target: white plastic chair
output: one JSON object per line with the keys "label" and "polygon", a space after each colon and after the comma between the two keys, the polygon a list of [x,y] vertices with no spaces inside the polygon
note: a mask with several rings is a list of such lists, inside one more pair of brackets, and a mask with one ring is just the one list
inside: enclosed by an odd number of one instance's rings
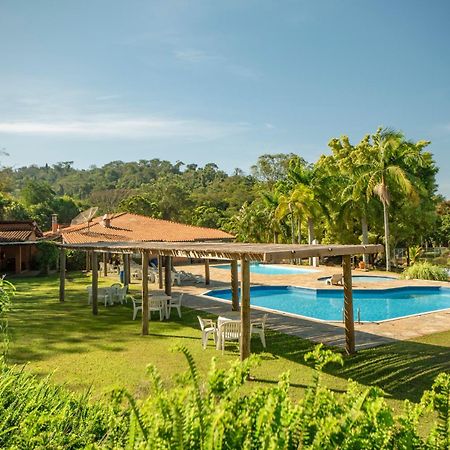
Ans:
{"label": "white plastic chair", "polygon": [[[97,299],[100,301],[104,301],[105,307],[109,304],[113,305],[113,301],[112,301],[110,288],[103,287],[99,287],[97,291]],[[88,304],[89,306],[92,302],[92,286],[88,286],[87,288],[88,294]]]}
{"label": "white plastic chair", "polygon": [[166,300],[156,299],[152,299],[150,296],[149,301],[149,319],[151,319],[151,313],[157,311],[155,312],[159,312],[160,317],[160,321],[164,321],[163,320],[166,314],[166,309],[164,303],[162,303]]}
{"label": "white plastic chair", "polygon": [[169,301],[167,307],[168,308],[167,312],[167,316],[168,320],[170,318],[171,310],[176,308],[180,319],[182,317],[181,312],[182,300],[184,293],[182,293],[175,298],[172,297]]}
{"label": "white plastic chair", "polygon": [[211,319],[204,319],[199,316],[197,316],[200,326],[202,333],[202,349],[206,349],[208,338],[211,334],[213,337],[214,342],[216,345],[217,333],[217,328],[215,322]]}
{"label": "white plastic chair", "polygon": [[263,346],[263,348],[266,348],[265,331],[265,327],[268,315],[266,312],[261,319],[256,319],[251,322],[250,327],[250,333],[253,334],[258,334],[261,340],[261,342]]}
{"label": "white plastic chair", "polygon": [[135,299],[133,296],[129,295],[128,294],[128,298],[130,298],[132,302],[133,306],[133,320],[135,320],[139,311],[142,311],[142,299]]}
{"label": "white plastic chair", "polygon": [[123,286],[119,283],[115,283],[110,287],[112,300],[113,302],[117,302],[121,304],[125,301],[126,303],[127,299],[127,296],[128,286]]}
{"label": "white plastic chair", "polygon": [[217,345],[221,347],[223,354],[225,345],[225,341],[238,341],[240,344],[241,336],[241,321],[237,320],[231,320],[222,323],[219,328],[218,333],[218,340]]}

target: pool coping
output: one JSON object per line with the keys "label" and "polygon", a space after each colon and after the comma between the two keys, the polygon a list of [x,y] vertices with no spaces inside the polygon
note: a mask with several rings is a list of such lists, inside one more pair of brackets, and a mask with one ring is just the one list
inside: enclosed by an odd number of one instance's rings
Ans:
{"label": "pool coping", "polygon": [[[285,316],[302,319],[310,320],[315,322],[332,324],[343,323],[343,320],[326,320],[278,310],[261,306],[251,304],[251,308],[262,311],[274,313]],[[376,289],[354,289],[353,292],[367,292],[398,291],[413,289],[423,290],[427,289],[438,290],[444,289],[450,291],[450,287],[442,286],[396,286],[394,287]],[[442,312],[450,312],[450,307],[442,309],[429,311],[376,321],[359,321],[355,320],[355,323],[364,324],[380,324],[388,322]],[[308,290],[318,292],[316,291],[342,292],[335,289],[320,288],[292,285],[257,285],[249,287],[258,290],[264,290],[272,288],[294,288]],[[232,300],[221,299],[208,294],[212,292],[223,291],[231,291],[227,288],[225,289],[212,289],[200,294],[201,297],[214,300],[226,304],[230,304]]]}
{"label": "pool coping", "polygon": [[[309,268],[300,269],[299,267],[293,266],[284,265],[283,269],[288,269],[288,272],[284,273],[278,273],[274,274],[266,273],[259,273],[251,272],[251,267],[250,270],[251,274],[272,276],[283,275],[283,276],[296,275],[306,275],[310,274],[324,272],[318,268]],[[221,270],[226,270],[225,266],[230,266],[230,263],[225,263],[223,264],[214,264],[209,267]],[[280,264],[273,264],[259,263],[256,265],[260,265],[266,267],[271,267],[280,268]]]}

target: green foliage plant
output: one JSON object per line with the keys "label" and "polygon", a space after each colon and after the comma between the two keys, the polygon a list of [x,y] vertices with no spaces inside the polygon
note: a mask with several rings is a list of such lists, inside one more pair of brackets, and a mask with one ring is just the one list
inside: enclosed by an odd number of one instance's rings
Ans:
{"label": "green foliage plant", "polygon": [[37,246],[38,252],[36,258],[40,271],[45,274],[49,274],[50,267],[55,266],[58,258],[58,248],[55,242],[48,241],[37,242]]}
{"label": "green foliage plant", "polygon": [[0,365],[5,360],[8,352],[9,343],[8,324],[8,314],[10,310],[11,306],[11,300],[15,293],[15,287],[9,282],[2,277],[0,280],[0,332],[2,344],[0,355]]}
{"label": "green foliage plant", "polygon": [[448,281],[449,275],[447,271],[443,268],[432,264],[426,261],[421,262],[417,262],[413,265],[407,268],[402,274],[402,278],[409,279],[420,279],[427,280],[444,281]]}

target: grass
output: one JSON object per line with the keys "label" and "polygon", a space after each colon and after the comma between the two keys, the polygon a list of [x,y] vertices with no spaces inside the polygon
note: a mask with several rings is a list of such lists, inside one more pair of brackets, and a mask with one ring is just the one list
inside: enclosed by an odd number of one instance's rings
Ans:
{"label": "grass", "polygon": [[[11,341],[9,363],[26,366],[26,370],[42,375],[53,373],[54,382],[66,384],[70,389],[77,391],[91,388],[94,398],[101,399],[114,387],[124,386],[141,398],[147,394],[146,366],[150,363],[156,365],[167,383],[171,383],[173,374],[186,370],[182,354],[170,351],[177,343],[186,346],[194,356],[201,372],[209,370],[211,358],[216,356],[218,366],[224,366],[238,357],[237,346],[229,346],[224,355],[214,349],[212,342],[204,352],[201,348],[199,327],[196,316],[200,312],[184,308],[182,320],[174,313],[170,321],[160,322],[155,315],[150,324],[150,336],[140,336],[140,320],[132,321],[132,306],[99,307],[99,315],[95,318],[87,304],[86,287],[91,280],[83,274],[69,274],[65,303],[58,302],[58,280],[57,276],[15,279],[17,292],[10,318]],[[345,357],[345,367],[331,369],[325,374],[324,384],[337,391],[346,390],[348,377],[366,385],[377,385],[384,390],[395,409],[403,399],[417,401],[424,390],[429,388],[437,374],[442,371],[450,371],[450,331],[413,340],[395,343],[363,351],[352,357]],[[291,393],[294,399],[301,397],[305,387],[311,384],[313,371],[303,360],[304,354],[312,349],[312,344],[299,338],[269,331],[267,338],[268,350],[264,352],[258,339],[252,339],[252,350],[260,355],[263,363],[251,372],[256,381],[252,385],[270,385],[277,382],[280,374],[289,370],[291,375]],[[100,284],[112,284],[101,279]],[[134,285],[136,292],[140,286]]]}

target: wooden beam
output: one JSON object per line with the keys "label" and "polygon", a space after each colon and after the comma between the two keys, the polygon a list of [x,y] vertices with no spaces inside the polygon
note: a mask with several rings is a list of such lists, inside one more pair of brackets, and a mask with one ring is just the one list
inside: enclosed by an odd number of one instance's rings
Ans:
{"label": "wooden beam", "polygon": [[108,258],[108,253],[103,253],[103,276],[106,277],[107,277],[108,273],[108,262],[107,264]]}
{"label": "wooden beam", "polygon": [[241,331],[240,354],[240,359],[242,361],[250,356],[250,285],[250,265],[249,261],[242,257],[241,262]]}
{"label": "wooden beam", "polygon": [[59,269],[60,273],[59,294],[59,301],[64,303],[65,299],[65,287],[66,265],[66,256],[65,249],[60,247],[59,252]]}
{"label": "wooden beam", "polygon": [[210,272],[209,259],[205,259],[204,261],[205,267],[205,285],[209,285],[210,283]]}
{"label": "wooden beam", "polygon": [[355,342],[354,319],[353,309],[352,286],[352,275],[351,271],[352,267],[350,255],[346,255],[342,257],[343,263],[344,294],[344,316],[345,330],[346,350],[347,354],[355,354]]}
{"label": "wooden beam", "polygon": [[97,254],[96,252],[92,252],[92,311],[93,315],[98,315],[98,259]]}
{"label": "wooden beam", "polygon": [[149,258],[149,254],[146,250],[142,254],[142,335],[149,335],[149,297],[148,280]]}
{"label": "wooden beam", "polygon": [[89,251],[86,251],[86,270],[87,272],[91,270],[91,260],[92,254],[91,256],[91,251],[87,250]]}
{"label": "wooden beam", "polygon": [[163,275],[164,277],[163,270],[163,257],[160,255],[158,255],[158,275],[159,289],[163,289]]}
{"label": "wooden beam", "polygon": [[238,273],[238,267],[237,260],[231,260],[231,279],[232,301],[232,310],[234,311],[238,311],[239,309],[239,296]]}
{"label": "wooden beam", "polygon": [[164,276],[165,282],[165,293],[166,295],[171,296],[172,282],[172,272],[171,274],[172,257],[170,256],[166,256],[165,259],[165,278]]}

